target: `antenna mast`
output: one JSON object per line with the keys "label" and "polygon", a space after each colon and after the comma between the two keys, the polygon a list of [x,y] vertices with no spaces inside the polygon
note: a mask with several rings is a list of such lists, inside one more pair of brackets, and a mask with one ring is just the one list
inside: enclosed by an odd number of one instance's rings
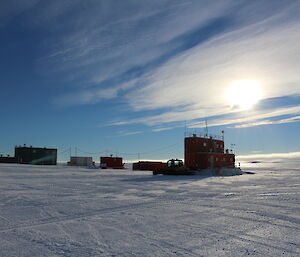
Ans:
{"label": "antenna mast", "polygon": [[207,118],[205,121],[206,128],[205,126],[206,136],[208,136],[208,129]]}

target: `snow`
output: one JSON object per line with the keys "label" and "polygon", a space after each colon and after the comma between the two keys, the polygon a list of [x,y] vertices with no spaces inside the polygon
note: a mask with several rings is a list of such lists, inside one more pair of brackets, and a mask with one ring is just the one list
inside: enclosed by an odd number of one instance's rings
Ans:
{"label": "snow", "polygon": [[296,163],[284,164],[280,163],[272,164],[257,163],[246,166],[242,163],[242,168],[250,173],[239,176],[215,177],[193,176],[153,176],[147,171],[117,170],[102,170],[63,166],[39,166],[8,164],[0,164],[0,256],[138,256],[300,256],[300,165]]}

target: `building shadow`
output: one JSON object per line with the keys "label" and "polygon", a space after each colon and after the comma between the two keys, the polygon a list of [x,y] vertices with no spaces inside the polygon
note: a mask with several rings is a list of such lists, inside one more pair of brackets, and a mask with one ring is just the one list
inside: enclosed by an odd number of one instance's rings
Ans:
{"label": "building shadow", "polygon": [[211,177],[213,176],[190,175],[149,175],[145,175],[147,176],[124,179],[121,181],[128,182],[153,182],[162,181],[160,182],[167,181],[197,181]]}

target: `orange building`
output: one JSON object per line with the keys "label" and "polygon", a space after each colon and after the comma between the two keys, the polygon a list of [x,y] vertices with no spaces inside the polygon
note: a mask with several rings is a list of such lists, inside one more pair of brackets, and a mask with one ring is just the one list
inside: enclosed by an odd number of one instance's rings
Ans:
{"label": "orange building", "polygon": [[231,167],[235,167],[235,155],[226,150],[224,154],[224,141],[223,137],[218,137],[220,138],[209,136],[199,136],[195,134],[190,135],[192,136],[185,137],[185,166],[189,169],[194,170],[212,168]]}

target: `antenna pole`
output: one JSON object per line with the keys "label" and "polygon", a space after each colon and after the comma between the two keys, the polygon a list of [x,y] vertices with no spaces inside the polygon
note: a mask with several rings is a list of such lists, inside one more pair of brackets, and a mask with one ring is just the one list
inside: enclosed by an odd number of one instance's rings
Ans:
{"label": "antenna pole", "polygon": [[205,121],[206,128],[205,126],[206,130],[206,136],[208,136],[208,131],[207,118]]}

